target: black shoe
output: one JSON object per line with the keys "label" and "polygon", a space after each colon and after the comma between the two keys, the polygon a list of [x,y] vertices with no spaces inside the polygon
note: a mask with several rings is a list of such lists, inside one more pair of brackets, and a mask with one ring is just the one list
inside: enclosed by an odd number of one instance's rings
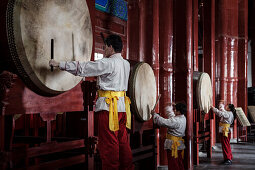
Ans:
{"label": "black shoe", "polygon": [[229,160],[229,159],[225,161],[224,164],[225,165],[231,165],[232,164],[232,160]]}

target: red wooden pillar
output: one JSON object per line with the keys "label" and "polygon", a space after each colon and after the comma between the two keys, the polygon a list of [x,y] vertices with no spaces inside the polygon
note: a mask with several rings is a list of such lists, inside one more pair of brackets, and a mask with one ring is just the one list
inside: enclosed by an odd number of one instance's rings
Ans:
{"label": "red wooden pillar", "polygon": [[[247,116],[247,77],[248,57],[248,1],[246,0],[239,0],[238,7],[238,14],[239,12],[238,19],[238,33],[239,37],[238,42],[238,75],[239,79],[238,84],[238,91],[237,95],[238,99],[238,105],[240,108],[241,106]],[[247,130],[245,130],[245,134],[244,135],[246,136],[244,140],[247,141]]]}
{"label": "red wooden pillar", "polygon": [[151,63],[152,43],[152,36],[151,34],[153,29],[152,22],[153,24],[152,13],[152,7],[153,3],[152,1],[144,0],[139,0],[139,53],[139,61],[144,61],[150,63]]}
{"label": "red wooden pillar", "polygon": [[198,0],[193,0],[193,69],[194,71],[198,71]]}
{"label": "red wooden pillar", "polygon": [[[251,51],[252,65],[252,85],[254,88],[255,84],[255,73],[254,75],[255,71],[255,34],[251,39]],[[254,34],[255,32],[255,27],[253,30]]]}
{"label": "red wooden pillar", "polygon": [[238,75],[239,79],[238,86],[238,106],[241,106],[247,115],[247,79],[248,55],[248,2],[245,0],[240,0],[239,2],[239,6],[238,10],[239,14],[238,19],[238,33],[239,37],[238,42]]}
{"label": "red wooden pillar", "polygon": [[[159,1],[157,0],[153,0],[153,26],[152,49],[152,66],[156,80],[157,88],[157,96],[159,93]],[[156,129],[156,144],[157,148],[156,152],[157,154],[157,158],[156,163],[158,167],[159,163],[159,131],[160,130]],[[159,112],[159,105],[157,105],[156,110],[156,112]]]}
{"label": "red wooden pillar", "polygon": [[146,13],[148,9],[146,7],[146,0],[140,0],[139,3],[139,53],[138,51],[139,55],[139,61],[145,61],[145,57],[146,43],[145,36],[146,38]]}
{"label": "red wooden pillar", "polygon": [[[159,33],[160,41],[160,76],[159,80],[160,84],[159,90],[160,88],[161,98],[160,103],[161,105],[160,110],[160,114],[164,112],[163,108],[169,103],[173,103],[173,0],[161,0],[159,3],[160,11],[159,15],[160,23]],[[161,128],[160,131],[160,164],[163,165],[167,165],[167,155],[165,150],[164,149],[164,143],[166,132],[166,128]]]}
{"label": "red wooden pillar", "polygon": [[139,24],[139,9],[138,0],[128,0],[128,10],[127,33],[127,59],[134,60],[138,60],[139,58],[139,29],[135,29],[133,28],[137,28]]}
{"label": "red wooden pillar", "polygon": [[186,148],[185,153],[185,169],[193,169],[193,66],[192,59],[193,55],[192,42],[193,42],[192,35],[193,30],[192,23],[192,1],[188,0],[176,0],[174,5],[175,33],[174,37],[175,45],[174,61],[175,65],[174,69],[175,77],[175,102],[182,101],[186,102],[187,106],[187,116],[186,114],[187,120],[185,141]]}
{"label": "red wooden pillar", "polygon": [[[255,84],[255,73],[254,75],[255,71],[255,23],[253,19],[251,19],[249,25],[249,32],[252,34],[249,34],[249,38],[251,41],[251,54],[252,62],[251,60],[252,64],[251,62],[252,68],[252,85],[254,88]],[[252,10],[250,11],[249,12],[249,18],[254,18],[255,14],[255,4],[253,1],[252,5],[253,6],[248,8]]]}
{"label": "red wooden pillar", "polygon": [[[210,75],[212,84],[213,98],[213,104],[215,107],[215,0],[209,0],[204,2],[204,40],[203,44],[204,56],[204,62],[205,68],[204,66],[204,71]],[[211,125],[210,129],[211,129],[211,141],[212,146],[215,145],[216,138],[215,129],[215,115],[213,115],[214,117],[211,121]]]}
{"label": "red wooden pillar", "polygon": [[[220,49],[219,53],[221,58],[221,63],[220,70],[221,68],[220,83],[220,98],[224,100],[227,103],[231,103],[237,106],[237,95],[238,73],[238,67],[237,63],[238,59],[238,1],[228,0],[218,0],[219,16],[219,22],[218,26],[219,32],[219,43]],[[233,136],[233,139],[237,137],[236,123],[235,121]]]}

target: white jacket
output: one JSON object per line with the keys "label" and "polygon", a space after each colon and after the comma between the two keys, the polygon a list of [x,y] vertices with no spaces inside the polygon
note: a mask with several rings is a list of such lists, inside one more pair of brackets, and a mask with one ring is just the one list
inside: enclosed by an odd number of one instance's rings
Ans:
{"label": "white jacket", "polygon": [[[154,123],[159,125],[160,126],[166,127],[168,128],[167,133],[174,136],[178,137],[182,137],[185,136],[186,124],[186,117],[183,115],[179,115],[172,117],[171,117],[168,119],[166,119],[162,117],[158,114],[154,114],[153,119]],[[166,139],[164,144],[164,148],[166,149],[170,149],[171,151],[171,148],[173,141],[169,139]],[[185,146],[183,142],[181,141],[180,140],[180,145],[178,148],[178,150],[181,150],[185,149]]]}
{"label": "white jacket", "polygon": [[[233,113],[231,111],[227,111],[223,108],[221,108],[221,110],[216,109],[218,108],[213,108],[213,112],[218,116],[220,117],[220,122],[229,124],[231,125],[233,123],[234,119]],[[220,126],[219,128],[219,132],[222,133],[222,129],[224,128]],[[231,130],[229,127],[229,131]]]}
{"label": "white jacket", "polygon": [[[97,84],[98,84],[100,90],[123,91],[127,91],[128,87],[128,82],[130,69],[130,65],[128,61],[123,59],[120,53],[116,53],[108,58],[104,58],[100,60],[95,61],[81,62],[76,61],[68,62],[60,62],[60,66],[59,64],[60,69],[65,70],[74,75],[83,77],[87,77],[98,76]],[[109,111],[109,107],[107,103],[105,101],[105,97],[99,97],[96,103],[96,107],[95,111],[97,112],[98,111],[105,110]],[[118,112],[126,112],[125,107],[125,102],[124,97],[119,97],[118,103],[117,104],[118,108]]]}

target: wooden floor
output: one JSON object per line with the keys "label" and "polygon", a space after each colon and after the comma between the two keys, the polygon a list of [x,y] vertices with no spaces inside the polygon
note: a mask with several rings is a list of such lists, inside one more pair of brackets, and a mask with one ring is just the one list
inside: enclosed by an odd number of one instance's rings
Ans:
{"label": "wooden floor", "polygon": [[231,143],[231,146],[233,154],[233,164],[231,165],[224,165],[222,164],[223,158],[221,146],[220,142],[219,144],[217,143],[213,150],[213,155],[212,159],[210,159],[206,158],[206,154],[201,154],[200,159],[200,165],[193,168],[196,170],[204,170],[202,169],[211,170],[219,170],[223,169],[232,170],[255,170],[255,143]]}

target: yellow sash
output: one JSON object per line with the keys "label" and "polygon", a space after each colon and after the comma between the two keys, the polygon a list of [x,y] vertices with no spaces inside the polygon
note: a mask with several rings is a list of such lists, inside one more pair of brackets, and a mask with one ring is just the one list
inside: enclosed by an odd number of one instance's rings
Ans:
{"label": "yellow sash", "polygon": [[106,101],[107,104],[109,104],[109,128],[111,131],[115,131],[119,130],[118,112],[117,105],[117,101],[119,98],[120,97],[125,97],[125,106],[127,118],[126,127],[130,129],[131,129],[131,117],[130,106],[131,102],[129,98],[129,97],[126,96],[126,92],[124,91],[108,91],[98,90],[98,93],[99,97],[106,97],[105,101]]}
{"label": "yellow sash", "polygon": [[[178,141],[182,141],[184,144],[184,139],[183,141],[182,137],[178,137],[168,134],[166,134],[166,138],[173,141],[173,143],[171,147],[172,152],[172,156],[175,158],[178,158],[178,146],[180,146],[180,142]],[[182,150],[182,158],[184,158],[184,150]]]}
{"label": "yellow sash", "polygon": [[220,122],[219,125],[219,126],[224,128],[222,130],[223,136],[229,137],[228,136],[230,124]]}

